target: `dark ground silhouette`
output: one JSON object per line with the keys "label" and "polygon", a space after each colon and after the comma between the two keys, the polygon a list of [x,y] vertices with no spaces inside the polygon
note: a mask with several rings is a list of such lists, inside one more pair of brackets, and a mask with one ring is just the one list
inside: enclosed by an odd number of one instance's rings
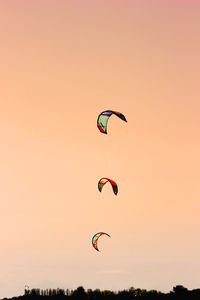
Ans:
{"label": "dark ground silhouette", "polygon": [[51,300],[57,300],[55,299],[63,300],[67,300],[67,298],[71,298],[68,300],[75,300],[79,299],[84,300],[91,300],[89,299],[96,300],[105,299],[109,300],[111,299],[115,300],[144,299],[181,299],[179,300],[186,299],[200,299],[200,289],[189,290],[181,285],[178,285],[173,288],[173,290],[168,293],[164,293],[154,290],[150,290],[135,288],[131,287],[130,289],[116,292],[108,290],[102,291],[98,289],[93,290],[91,289],[86,290],[81,286],[74,290],[65,289],[44,289],[46,290],[36,288],[32,289],[25,289],[23,296],[15,297],[9,299],[16,300],[46,300],[44,299]]}

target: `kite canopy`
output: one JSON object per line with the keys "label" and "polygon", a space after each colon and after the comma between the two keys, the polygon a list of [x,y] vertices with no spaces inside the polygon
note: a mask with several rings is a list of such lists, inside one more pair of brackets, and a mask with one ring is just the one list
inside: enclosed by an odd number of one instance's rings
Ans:
{"label": "kite canopy", "polygon": [[116,183],[117,182],[115,182],[112,180],[108,178],[104,178],[106,177],[102,178],[101,178],[98,183],[98,188],[100,192],[101,192],[104,186],[107,182],[111,182],[110,183],[112,186],[114,194],[117,195],[118,191],[118,187]]}
{"label": "kite canopy", "polygon": [[92,240],[92,244],[94,248],[98,251],[99,251],[98,247],[97,246],[97,242],[100,236],[104,235],[108,235],[106,236],[110,237],[110,235],[106,233],[102,232],[98,232],[100,233],[96,233],[93,237]]}
{"label": "kite canopy", "polygon": [[98,116],[97,121],[97,126],[102,133],[107,134],[107,124],[108,120],[112,114],[114,114],[124,121],[127,122],[127,121],[124,115],[119,112],[114,111],[110,110],[108,110],[103,112]]}

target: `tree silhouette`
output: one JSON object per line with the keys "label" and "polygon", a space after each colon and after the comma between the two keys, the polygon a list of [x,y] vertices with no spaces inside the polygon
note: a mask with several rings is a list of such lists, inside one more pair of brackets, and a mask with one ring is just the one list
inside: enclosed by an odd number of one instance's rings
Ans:
{"label": "tree silhouette", "polygon": [[79,287],[75,290],[72,292],[72,296],[77,298],[80,299],[86,298],[86,294],[85,289],[81,286]]}
{"label": "tree silhouette", "polygon": [[[10,299],[13,300],[41,300],[41,298],[45,298],[49,297],[53,300],[59,299],[60,300],[71,300],[69,299],[65,299],[70,297],[75,300],[79,299],[84,300],[115,300],[113,299],[120,300],[125,300],[125,299],[129,300],[164,299],[172,299],[170,300],[177,299],[181,300],[188,299],[200,299],[200,289],[189,290],[182,285],[178,285],[174,287],[172,291],[168,293],[164,293],[154,290],[149,291],[145,289],[141,289],[132,287],[127,290],[123,290],[121,291],[115,292],[108,290],[100,291],[102,290],[98,289],[93,290],[88,288],[87,293],[82,286],[76,287],[78,288],[72,291],[65,289],[67,290],[56,288],[58,289],[49,289],[41,290],[37,288],[34,288],[30,290],[25,288],[24,296],[14,297]],[[4,298],[4,300],[10,300],[8,299]]]}

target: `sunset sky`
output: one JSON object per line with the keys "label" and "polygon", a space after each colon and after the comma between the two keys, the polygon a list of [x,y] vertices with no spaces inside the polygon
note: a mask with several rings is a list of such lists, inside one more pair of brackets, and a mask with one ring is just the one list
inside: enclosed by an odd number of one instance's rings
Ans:
{"label": "sunset sky", "polygon": [[[117,290],[135,287],[168,291],[179,283],[190,289],[200,287],[200,41],[200,1],[188,0],[92,0],[40,0],[0,0],[0,7],[0,229],[0,298],[23,294],[24,286],[40,288],[66,288],[73,289],[81,285],[85,287]],[[101,134],[97,128],[96,121],[98,114],[107,109],[119,111],[126,116],[127,124],[113,115],[108,122],[108,135]],[[119,192],[116,197],[108,183],[100,194],[96,185],[101,177],[109,177],[118,183]],[[99,241],[99,254],[91,245],[92,236],[99,231],[107,232],[111,237],[102,236]]]}

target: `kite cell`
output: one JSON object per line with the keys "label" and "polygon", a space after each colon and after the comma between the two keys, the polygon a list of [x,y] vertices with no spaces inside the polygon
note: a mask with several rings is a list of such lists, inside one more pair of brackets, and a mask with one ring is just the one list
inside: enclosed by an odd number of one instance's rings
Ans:
{"label": "kite cell", "polygon": [[102,112],[98,117],[97,122],[97,126],[102,133],[107,134],[107,124],[108,120],[112,114],[116,115],[117,116],[124,121],[127,122],[127,121],[124,115],[119,112],[114,111],[110,110],[109,110]]}
{"label": "kite cell", "polygon": [[111,182],[110,183],[112,186],[114,194],[117,195],[118,191],[118,187],[116,183],[117,182],[115,182],[112,180],[108,178],[104,178],[106,177],[102,178],[101,178],[98,183],[98,188],[100,192],[101,192],[104,186],[107,182]]}
{"label": "kite cell", "polygon": [[102,232],[98,232],[100,233],[96,233],[93,237],[92,240],[92,244],[94,248],[98,251],[99,251],[98,247],[97,246],[97,242],[100,236],[104,235],[108,235],[106,236],[110,237],[110,235],[106,233]]}

